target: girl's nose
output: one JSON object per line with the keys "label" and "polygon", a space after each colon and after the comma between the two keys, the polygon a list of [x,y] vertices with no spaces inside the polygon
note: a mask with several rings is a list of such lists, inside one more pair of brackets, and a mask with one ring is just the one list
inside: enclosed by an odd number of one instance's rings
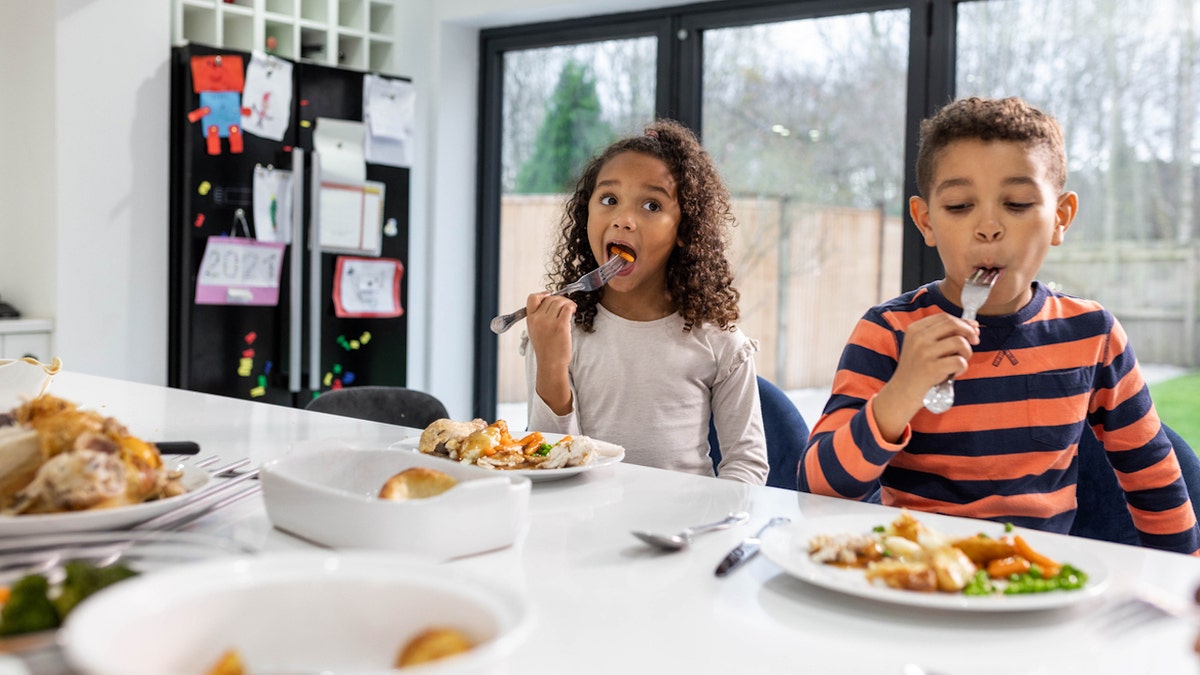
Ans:
{"label": "girl's nose", "polygon": [[624,210],[616,215],[612,224],[613,227],[620,229],[632,230],[636,228],[636,220],[632,213],[627,210]]}

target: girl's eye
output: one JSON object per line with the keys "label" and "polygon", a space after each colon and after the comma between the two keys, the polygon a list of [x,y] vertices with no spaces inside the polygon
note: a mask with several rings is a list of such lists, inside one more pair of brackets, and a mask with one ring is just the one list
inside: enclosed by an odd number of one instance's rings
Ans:
{"label": "girl's eye", "polygon": [[611,195],[603,195],[598,200],[601,205],[611,206],[616,203],[615,197]]}
{"label": "girl's eye", "polygon": [[644,209],[649,211],[654,212],[660,211],[662,207],[658,202],[654,201],[647,201],[643,206]]}
{"label": "girl's eye", "polygon": [[1029,209],[1033,206],[1033,202],[1027,203],[1021,203],[1009,202],[1005,205],[1010,209],[1018,211]]}
{"label": "girl's eye", "polygon": [[964,204],[947,204],[944,209],[951,212],[963,212],[970,208],[970,204],[962,203]]}

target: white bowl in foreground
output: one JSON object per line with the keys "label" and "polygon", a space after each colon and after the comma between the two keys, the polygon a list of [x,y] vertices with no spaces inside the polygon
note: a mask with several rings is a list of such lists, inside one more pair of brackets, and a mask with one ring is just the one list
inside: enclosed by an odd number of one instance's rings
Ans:
{"label": "white bowl in foreground", "polygon": [[69,664],[88,675],[204,675],[228,649],[236,649],[248,673],[313,672],[362,675],[389,672],[403,646],[420,632],[434,626],[451,627],[465,634],[475,646],[465,653],[401,671],[415,675],[506,673],[511,654],[528,632],[531,621],[526,601],[514,594],[435,565],[418,563],[394,555],[370,552],[313,552],[267,554],[196,563],[131,579],[111,587],[81,603],[62,629],[62,642]]}
{"label": "white bowl in foreground", "polygon": [[[260,475],[267,515],[276,527],[322,545],[342,549],[367,549],[395,551],[441,560],[503,548],[512,545],[526,526],[531,483],[526,477],[464,465],[444,459],[397,450],[359,450],[343,448],[326,448],[295,454],[263,464]],[[444,472],[457,480],[459,484],[435,497],[397,501],[380,499],[377,495],[388,478],[410,467],[428,467]]]}

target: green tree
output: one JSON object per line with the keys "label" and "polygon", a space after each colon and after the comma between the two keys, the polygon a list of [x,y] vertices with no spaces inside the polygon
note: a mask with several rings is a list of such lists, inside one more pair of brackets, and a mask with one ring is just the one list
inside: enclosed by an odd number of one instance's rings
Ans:
{"label": "green tree", "polygon": [[514,192],[521,194],[563,193],[572,191],[583,166],[599,148],[615,138],[611,127],[601,119],[601,111],[594,78],[587,67],[574,60],[568,60],[564,65],[551,98],[548,112],[538,133],[532,156],[522,166],[517,176]]}

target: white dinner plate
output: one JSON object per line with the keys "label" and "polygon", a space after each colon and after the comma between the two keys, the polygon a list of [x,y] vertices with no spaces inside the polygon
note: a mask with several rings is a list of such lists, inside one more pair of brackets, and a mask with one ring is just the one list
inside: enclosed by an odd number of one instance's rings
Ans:
{"label": "white dinner plate", "polygon": [[[1068,563],[1088,574],[1088,579],[1083,589],[1030,594],[971,596],[955,593],[905,591],[871,583],[866,578],[863,569],[842,568],[812,561],[808,553],[809,539],[820,534],[866,534],[876,527],[888,525],[895,516],[867,515],[848,515],[807,519],[770,530],[762,538],[762,553],[789,574],[812,584],[834,591],[879,601],[912,606],[951,610],[988,612],[1041,610],[1067,606],[1101,594],[1109,582],[1109,572],[1104,562],[1067,539],[1021,528],[1015,530],[1038,551],[1061,563]],[[1004,524],[955,518],[936,518],[927,514],[914,514],[917,520],[938,531],[951,536],[970,536],[980,532],[997,538],[1005,534]]]}
{"label": "white dinner plate", "polygon": [[[591,439],[596,446],[597,457],[592,463],[582,466],[573,466],[556,469],[498,469],[496,470],[525,476],[535,482],[558,480],[596,469],[601,467],[608,466],[621,462],[626,452],[623,447],[595,439]],[[390,448],[402,449],[419,453],[420,436],[407,438],[392,444]],[[556,443],[566,435],[546,432],[542,432],[546,443]]]}
{"label": "white dinner plate", "polygon": [[0,516],[0,537],[36,535],[126,528],[166,513],[190,501],[210,481],[210,473],[186,464],[181,464],[177,467],[184,471],[180,482],[187,492],[177,496],[120,507],[62,513]]}

